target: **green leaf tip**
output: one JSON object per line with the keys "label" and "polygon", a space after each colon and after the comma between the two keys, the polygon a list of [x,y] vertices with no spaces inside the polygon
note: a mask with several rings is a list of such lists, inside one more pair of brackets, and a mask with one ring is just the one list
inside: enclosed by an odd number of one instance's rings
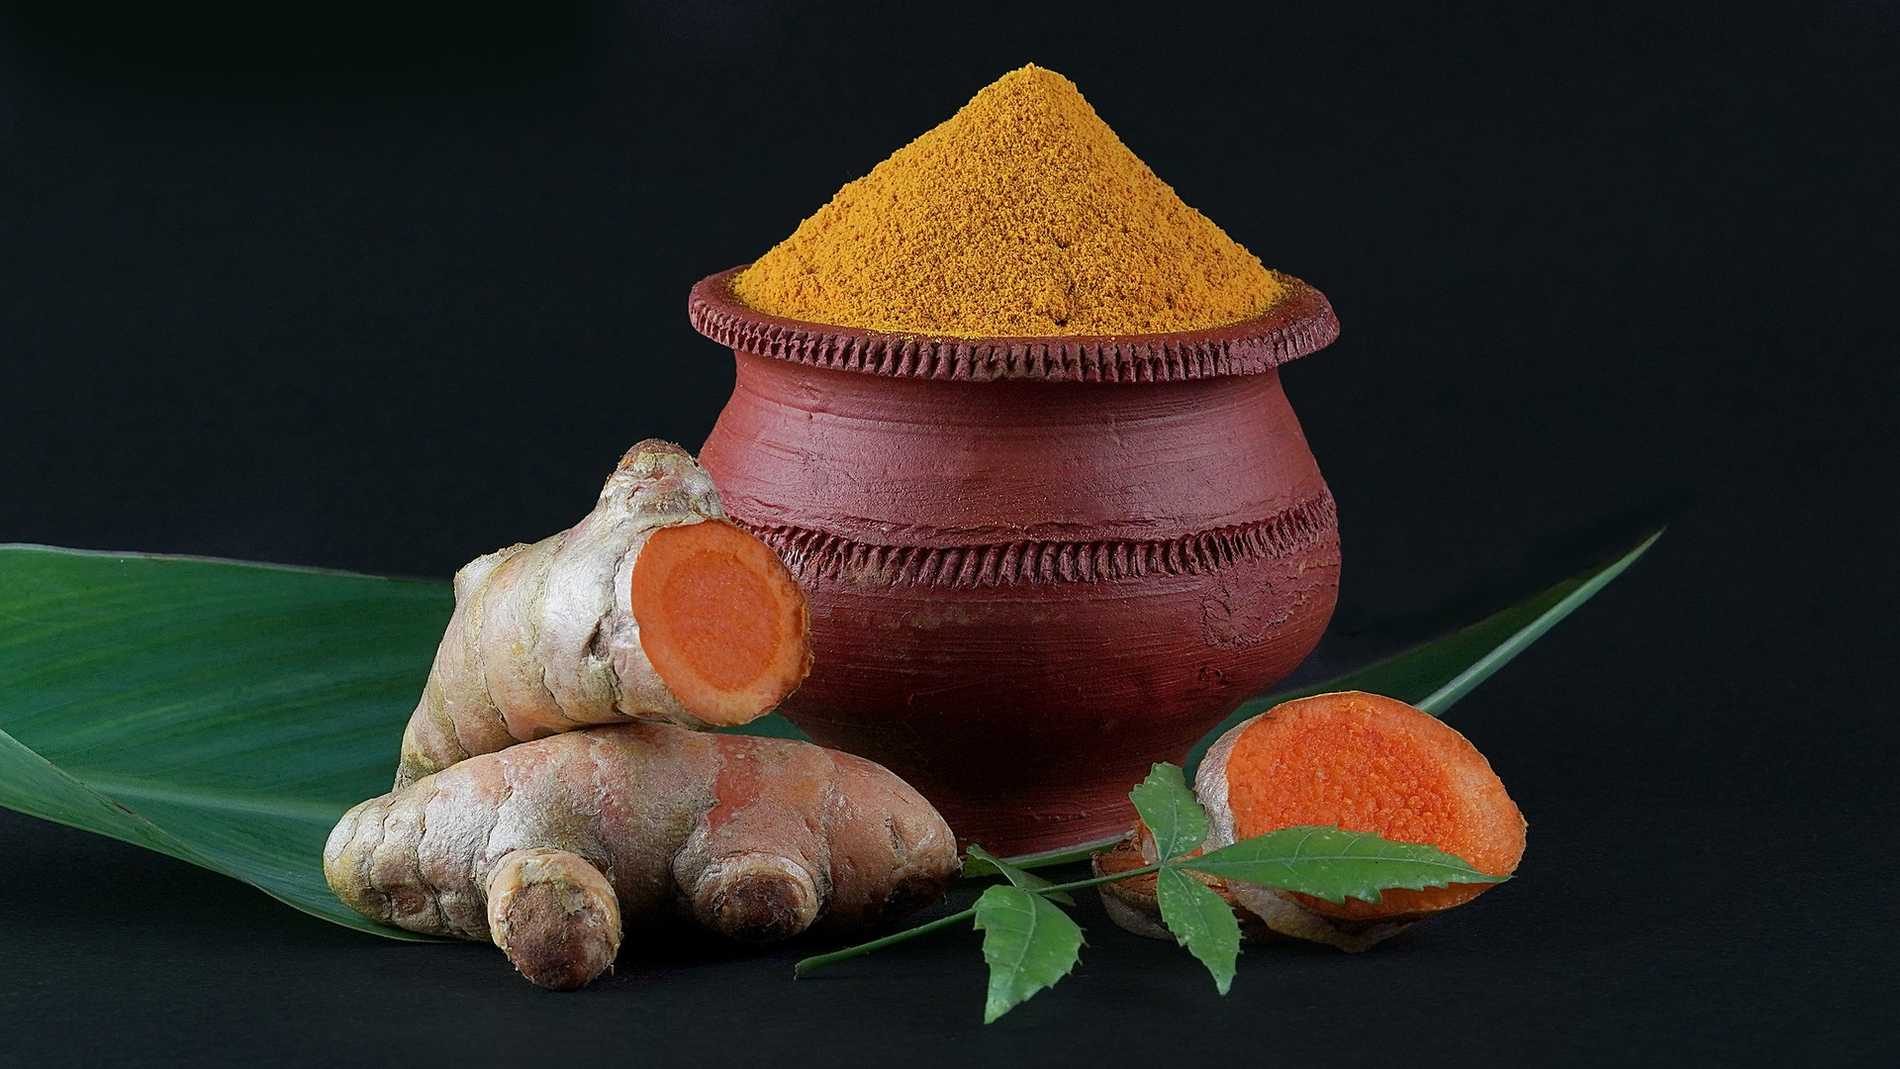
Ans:
{"label": "green leaf tip", "polygon": [[974,927],[984,933],[982,949],[989,973],[983,1023],[991,1023],[1038,992],[1054,985],[1076,966],[1084,940],[1082,930],[1063,911],[1040,896],[1011,885],[998,885],[987,888],[975,905]]}
{"label": "green leaf tip", "polygon": [[1178,944],[1184,947],[1208,969],[1220,995],[1228,994],[1235,974],[1241,934],[1232,906],[1218,894],[1178,867],[1171,865],[1162,868],[1156,875],[1156,896],[1164,924],[1175,936]]}
{"label": "green leaf tip", "polygon": [[1435,716],[1440,716],[1576,609],[1596,595],[1652,547],[1663,535],[1666,528],[1656,530],[1619,557],[1593,572],[1573,577],[1547,591],[1543,597],[1562,592],[1548,608],[1505,638],[1438,688],[1415,703],[1418,708]]}
{"label": "green leaf tip", "polygon": [[1205,839],[1208,829],[1206,813],[1193,793],[1187,786],[1182,768],[1168,763],[1156,763],[1145,780],[1130,791],[1129,797],[1154,840],[1157,858],[1165,861],[1185,854],[1199,847]]}
{"label": "green leaf tip", "polygon": [[1286,701],[1322,693],[1358,690],[1389,696],[1409,703],[1434,716],[1440,716],[1623,573],[1661,538],[1666,529],[1657,529],[1607,563],[1566,578],[1517,603],[1443,637],[1321,683],[1271,693],[1248,701],[1203,737],[1190,752],[1185,767],[1192,771],[1215,740],[1239,723]]}
{"label": "green leaf tip", "polygon": [[1457,884],[1495,884],[1510,878],[1483,873],[1461,859],[1429,845],[1393,842],[1374,834],[1308,824],[1276,830],[1179,863],[1185,867],[1226,879],[1311,895],[1339,905],[1350,897],[1377,904],[1383,891],[1394,889],[1419,890]]}

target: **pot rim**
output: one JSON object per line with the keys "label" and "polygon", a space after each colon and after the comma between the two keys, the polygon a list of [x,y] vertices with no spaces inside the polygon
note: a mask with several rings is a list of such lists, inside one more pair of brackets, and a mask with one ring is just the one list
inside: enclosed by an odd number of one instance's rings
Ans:
{"label": "pot rim", "polygon": [[701,279],[690,292],[688,311],[693,328],[719,344],[738,351],[816,367],[888,377],[960,381],[1032,380],[1054,382],[1168,382],[1260,374],[1325,347],[1338,337],[1339,324],[1326,295],[1296,277],[1274,271],[1287,293],[1261,316],[1235,323],[1194,331],[1125,335],[968,338],[887,332],[814,323],[771,315],[748,307],[731,292],[730,278],[749,265],[743,264]]}

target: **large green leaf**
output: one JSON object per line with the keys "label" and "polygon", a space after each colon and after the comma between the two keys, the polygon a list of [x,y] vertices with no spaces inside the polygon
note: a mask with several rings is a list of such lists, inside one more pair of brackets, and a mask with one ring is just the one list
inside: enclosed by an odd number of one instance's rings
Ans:
{"label": "large green leaf", "polygon": [[295,908],[336,923],[394,938],[417,938],[364,919],[337,901],[324,884],[318,858],[331,825],[349,805],[389,789],[401,731],[427,672],[453,601],[447,584],[211,560],[0,546],[0,805],[150,848],[252,884]]}
{"label": "large green leaf", "polygon": [[983,955],[990,968],[984,1018],[989,1024],[1017,1005],[1066,976],[1078,961],[1083,932],[1065,913],[1042,897],[1011,885],[995,885],[986,890],[975,905],[974,927],[984,932]]}
{"label": "large green leaf", "polygon": [[1376,835],[1313,824],[1284,828],[1179,862],[1182,866],[1233,881],[1263,885],[1313,895],[1338,904],[1350,897],[1373,903],[1379,902],[1382,890],[1438,888],[1451,884],[1490,884],[1510,878],[1484,874],[1461,859],[1428,845],[1393,842]]}
{"label": "large green leaf", "polygon": [[[337,902],[323,884],[317,861],[327,831],[345,807],[388,788],[400,731],[421,686],[452,604],[448,584],[214,560],[0,545],[0,805],[144,846],[251,883],[287,904],[336,923],[396,938],[412,936],[368,922]],[[1440,713],[1619,574],[1656,539],[1653,535],[1616,562],[1570,579],[1449,637],[1327,683],[1250,702],[1225,726],[1297,694],[1356,688],[1386,693]],[[746,731],[797,737],[791,724],[770,716]],[[1087,856],[1072,850],[1014,862],[1039,867]]]}

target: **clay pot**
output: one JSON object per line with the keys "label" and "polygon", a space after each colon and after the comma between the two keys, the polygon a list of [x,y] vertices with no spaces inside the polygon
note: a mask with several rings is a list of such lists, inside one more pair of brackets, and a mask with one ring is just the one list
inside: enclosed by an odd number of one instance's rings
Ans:
{"label": "clay pot", "polygon": [[694,327],[737,354],[736,388],[701,454],[733,518],[779,551],[811,596],[815,670],[783,712],[818,742],[869,757],[898,772],[938,806],[961,839],[1011,856],[1115,839],[1133,820],[1125,795],[1156,761],[1175,761],[1240,703],[1287,675],[1315,646],[1335,605],[1340,560],[1335,507],[1274,369],[1333,341],[1338,324],[1323,294],[1291,279],[1292,294],[1259,319],[1208,331],[1108,338],[931,339],[804,323],[757,313],[730,296],[727,271],[698,283],[688,305]]}

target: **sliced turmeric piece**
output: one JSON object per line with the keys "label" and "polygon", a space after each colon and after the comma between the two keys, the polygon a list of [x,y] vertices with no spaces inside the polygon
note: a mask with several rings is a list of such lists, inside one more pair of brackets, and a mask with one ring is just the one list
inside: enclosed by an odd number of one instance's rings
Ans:
{"label": "sliced turmeric piece", "polygon": [[[1362,692],[1341,692],[1286,702],[1228,731],[1208,753],[1196,778],[1197,794],[1208,811],[1216,846],[1299,825],[1329,825],[1401,842],[1428,844],[1460,858],[1486,874],[1502,876],[1514,872],[1525,849],[1527,823],[1482,754],[1456,730],[1400,701]],[[1281,933],[1358,950],[1396,933],[1407,923],[1469,902],[1493,884],[1456,884],[1434,889],[1385,891],[1376,903],[1350,899],[1338,904],[1308,895],[1234,884],[1235,896]]]}
{"label": "sliced turmeric piece", "polygon": [[571,528],[533,544],[519,544],[473,560],[455,576],[455,609],[403,741],[397,788],[470,757],[577,728],[632,719],[665,721],[696,728],[742,725],[772,710],[803,681],[811,666],[806,600],[790,574],[769,548],[728,522],[711,478],[683,448],[650,439],[632,447],[609,477],[593,510]]}

